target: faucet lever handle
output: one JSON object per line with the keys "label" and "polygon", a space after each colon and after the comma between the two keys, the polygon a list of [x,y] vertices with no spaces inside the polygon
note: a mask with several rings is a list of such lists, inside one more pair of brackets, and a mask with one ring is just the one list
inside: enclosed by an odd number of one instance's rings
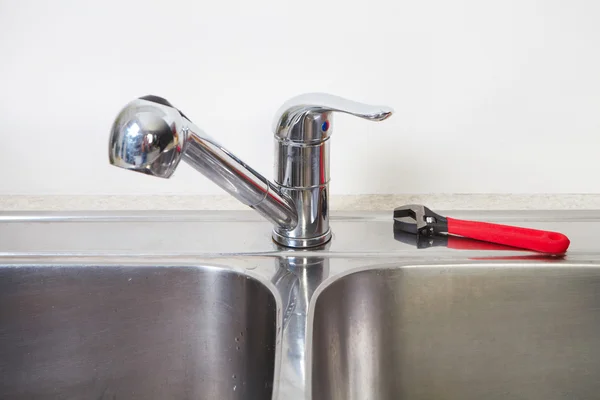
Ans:
{"label": "faucet lever handle", "polygon": [[282,140],[288,140],[294,142],[310,143],[316,141],[324,141],[330,134],[329,113],[335,111],[374,121],[382,121],[392,115],[393,111],[390,107],[368,105],[325,93],[308,93],[291,98],[280,107],[275,116],[273,129],[276,137]]}

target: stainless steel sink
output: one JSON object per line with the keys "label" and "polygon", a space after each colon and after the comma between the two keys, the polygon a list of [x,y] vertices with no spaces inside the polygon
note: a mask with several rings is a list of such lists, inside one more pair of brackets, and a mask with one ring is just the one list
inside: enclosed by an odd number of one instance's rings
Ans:
{"label": "stainless steel sink", "polygon": [[483,264],[407,267],[392,266],[353,273],[335,280],[315,296],[311,338],[312,400],[391,399],[545,399],[598,399],[600,388],[600,267],[591,265],[558,265],[544,264]]}
{"label": "stainless steel sink", "polygon": [[600,212],[541,212],[451,213],[455,217],[513,224],[563,232],[571,239],[572,246],[564,257],[549,257],[515,250],[461,251],[440,247],[422,249],[395,239],[391,212],[332,214],[333,239],[324,247],[300,251],[280,247],[271,242],[271,225],[251,212],[119,212],[43,213],[0,213],[0,399],[145,399],[353,400],[596,399],[600,390],[600,256],[596,239],[600,228]]}
{"label": "stainless steel sink", "polygon": [[0,266],[0,399],[270,399],[273,391],[277,328],[277,306],[275,298],[268,286],[244,274],[225,268],[203,267],[158,267],[74,266],[70,267],[32,266]]}

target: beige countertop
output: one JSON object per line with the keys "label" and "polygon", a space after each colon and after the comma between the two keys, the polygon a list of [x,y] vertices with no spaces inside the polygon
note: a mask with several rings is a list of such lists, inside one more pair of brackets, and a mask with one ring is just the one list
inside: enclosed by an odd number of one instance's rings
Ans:
{"label": "beige countertop", "polygon": [[[600,209],[600,194],[414,194],[399,194],[394,195],[339,195],[331,197],[331,210],[349,211],[360,210],[389,210],[401,205],[415,203],[424,204],[433,209],[446,210],[523,210]],[[10,195],[0,197],[0,211],[67,211],[90,210],[242,210],[247,208],[229,195],[210,196],[152,195],[102,195],[98,196],[80,195]]]}

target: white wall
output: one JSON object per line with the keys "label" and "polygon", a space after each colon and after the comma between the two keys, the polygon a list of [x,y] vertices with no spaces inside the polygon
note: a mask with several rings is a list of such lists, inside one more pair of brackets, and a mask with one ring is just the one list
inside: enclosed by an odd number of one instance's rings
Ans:
{"label": "white wall", "polygon": [[324,91],[365,102],[392,105],[398,114],[379,125],[340,115],[335,118],[332,148],[332,190],[334,194],[451,192],[502,192],[539,193],[600,192],[600,3],[596,0],[528,0],[506,1],[458,0],[284,1],[280,0],[228,1],[170,0],[34,1],[0,0],[0,194],[219,194],[220,189],[183,164],[171,180],[161,180],[110,167],[107,160],[108,131],[114,115],[128,100],[150,93],[166,97],[215,138],[255,168],[272,178],[272,147],[271,117],[283,101],[302,92]]}

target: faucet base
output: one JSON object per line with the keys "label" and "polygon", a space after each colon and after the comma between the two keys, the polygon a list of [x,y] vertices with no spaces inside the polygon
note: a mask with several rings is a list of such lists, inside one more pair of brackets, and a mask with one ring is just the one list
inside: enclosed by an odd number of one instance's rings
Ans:
{"label": "faucet base", "polygon": [[272,238],[277,244],[287,247],[292,248],[306,248],[320,246],[330,241],[332,236],[330,228],[325,234],[319,236],[307,238],[296,238],[282,235],[273,229]]}

